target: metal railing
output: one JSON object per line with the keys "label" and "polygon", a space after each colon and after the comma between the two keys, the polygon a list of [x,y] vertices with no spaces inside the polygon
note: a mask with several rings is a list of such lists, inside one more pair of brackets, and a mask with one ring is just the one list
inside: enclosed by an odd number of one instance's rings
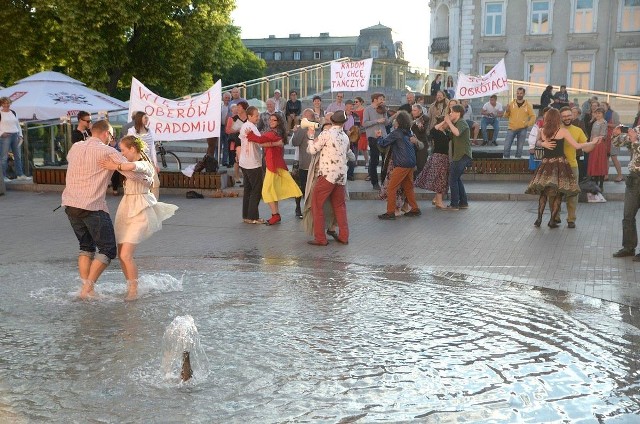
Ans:
{"label": "metal railing", "polygon": [[[568,94],[570,103],[578,103],[575,105],[581,108],[584,102],[594,96],[598,97],[598,100],[607,102],[613,110],[617,112],[622,123],[631,124],[633,120],[638,112],[638,105],[640,101],[640,96],[626,95],[616,93],[567,87]],[[511,79],[508,79],[508,88],[504,91],[497,94],[499,103],[500,101],[505,107],[515,96],[517,88],[521,87],[525,88],[526,92],[525,98],[533,105],[539,104],[540,97],[542,93],[549,84],[544,84]],[[431,68],[429,69],[430,81],[438,74],[442,74],[442,90],[444,87],[447,76],[452,75],[455,82],[457,75],[449,74],[445,71]],[[553,85],[554,91],[558,91],[560,87],[557,85]],[[484,102],[488,101],[488,96],[479,99]]]}

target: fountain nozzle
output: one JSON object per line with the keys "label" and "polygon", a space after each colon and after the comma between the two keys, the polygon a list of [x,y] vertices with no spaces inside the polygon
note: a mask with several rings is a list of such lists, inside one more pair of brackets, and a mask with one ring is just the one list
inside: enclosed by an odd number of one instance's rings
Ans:
{"label": "fountain nozzle", "polygon": [[189,380],[192,377],[193,373],[190,362],[190,355],[189,351],[184,351],[183,354],[183,359],[182,368],[180,376],[182,381],[185,382]]}

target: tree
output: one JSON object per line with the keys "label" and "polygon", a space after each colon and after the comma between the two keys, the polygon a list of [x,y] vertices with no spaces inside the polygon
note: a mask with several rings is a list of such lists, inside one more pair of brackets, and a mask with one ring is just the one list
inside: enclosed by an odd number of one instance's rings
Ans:
{"label": "tree", "polygon": [[61,68],[69,75],[82,81],[93,88],[121,98],[128,98],[128,88],[134,76],[150,88],[166,97],[176,97],[205,89],[204,84],[221,77],[226,85],[232,71],[234,75],[260,77],[265,67],[263,62],[245,48],[240,41],[238,29],[230,25],[230,13],[234,6],[234,0],[31,0],[9,0],[9,7],[0,10],[0,21],[16,23],[9,39],[0,39],[0,49],[10,52],[11,60],[0,64],[0,80],[8,84],[31,73],[46,69]]}

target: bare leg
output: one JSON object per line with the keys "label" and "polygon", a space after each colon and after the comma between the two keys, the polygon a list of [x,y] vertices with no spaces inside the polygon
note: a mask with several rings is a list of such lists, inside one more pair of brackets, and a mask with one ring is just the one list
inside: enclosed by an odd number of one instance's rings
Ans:
{"label": "bare leg", "polygon": [[[107,267],[108,265],[98,260],[93,259],[93,260],[85,256],[90,261],[87,275],[86,279],[81,277],[83,284],[79,295],[80,299],[86,299],[94,297],[95,295],[94,287],[96,282],[102,273]],[[82,260],[78,259],[80,263],[82,261],[83,266],[86,266],[86,263],[84,259]],[[86,268],[81,271],[80,273],[87,272]]]}
{"label": "bare leg", "polygon": [[132,243],[123,243],[118,245],[118,251],[121,267],[128,286],[128,292],[125,300],[131,300],[137,296],[138,269],[134,259],[135,250],[137,245]]}
{"label": "bare leg", "polygon": [[621,165],[617,157],[617,155],[612,155],[611,158],[617,173],[617,176],[615,180],[616,182],[620,182],[623,180],[622,173]]}
{"label": "bare leg", "polygon": [[78,266],[80,278],[83,280],[87,280],[89,277],[89,271],[91,266],[92,258],[88,256],[84,255],[79,255],[78,258]]}
{"label": "bare leg", "polygon": [[128,280],[127,283],[127,294],[125,297],[125,301],[129,301],[136,300],[138,296],[138,280]]}
{"label": "bare leg", "polygon": [[277,202],[271,202],[267,204],[269,205],[272,215],[278,214],[279,213],[278,202],[276,201]]}
{"label": "bare leg", "polygon": [[439,208],[443,208],[445,207],[443,203],[443,193],[436,193],[435,196],[434,202],[435,206]]}

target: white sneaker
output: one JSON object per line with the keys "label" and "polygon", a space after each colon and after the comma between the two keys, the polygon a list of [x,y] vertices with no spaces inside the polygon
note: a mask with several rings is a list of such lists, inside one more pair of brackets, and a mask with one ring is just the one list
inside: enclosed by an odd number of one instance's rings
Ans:
{"label": "white sneaker", "polygon": [[7,183],[11,182],[12,180],[6,177],[4,177],[4,182]]}
{"label": "white sneaker", "polygon": [[17,180],[31,180],[32,178],[33,177],[29,177],[24,175],[21,175],[17,177]]}

